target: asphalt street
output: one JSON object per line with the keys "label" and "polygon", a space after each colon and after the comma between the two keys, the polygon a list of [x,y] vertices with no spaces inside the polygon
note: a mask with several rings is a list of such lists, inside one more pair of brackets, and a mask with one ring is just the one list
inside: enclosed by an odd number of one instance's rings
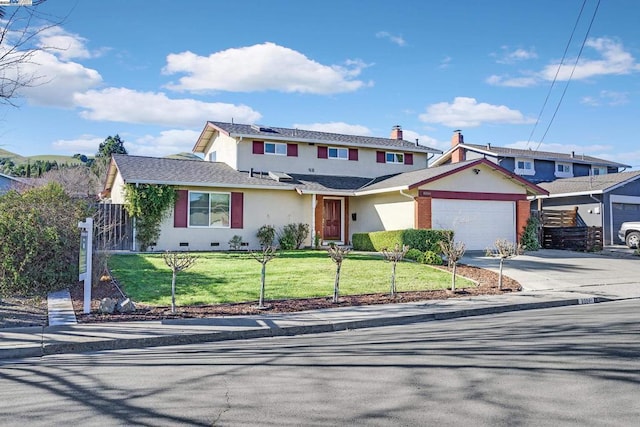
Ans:
{"label": "asphalt street", "polygon": [[489,426],[636,425],[640,416],[640,299],[624,301],[517,312],[399,326],[353,330],[334,333],[158,348],[49,356],[0,364],[0,417],[3,425],[154,425],[241,425],[279,426],[296,425],[485,425]]}

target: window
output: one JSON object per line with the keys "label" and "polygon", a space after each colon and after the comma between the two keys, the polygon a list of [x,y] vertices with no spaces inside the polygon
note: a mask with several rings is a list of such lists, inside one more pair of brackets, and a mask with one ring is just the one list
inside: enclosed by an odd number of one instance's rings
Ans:
{"label": "window", "polygon": [[534,162],[532,159],[515,159],[515,168],[514,172],[520,175],[535,175]]}
{"label": "window", "polygon": [[561,163],[557,162],[556,165],[555,176],[558,177],[571,177],[573,176],[571,163]]}
{"label": "window", "polygon": [[287,144],[281,143],[275,143],[265,142],[264,145],[264,154],[281,155],[286,156],[287,154]]}
{"label": "window", "polygon": [[592,175],[606,175],[608,171],[607,168],[608,167],[598,166],[593,166],[592,169]]}
{"label": "window", "polygon": [[189,227],[196,227],[230,228],[230,193],[196,192],[189,192]]}
{"label": "window", "polygon": [[386,162],[387,163],[404,164],[404,155],[403,153],[399,153],[387,152],[385,156]]}
{"label": "window", "polygon": [[329,147],[328,150],[328,158],[331,159],[338,159],[347,160],[348,158],[348,149],[346,148]]}
{"label": "window", "polygon": [[209,161],[212,162],[216,162],[216,151],[213,151],[209,153]]}

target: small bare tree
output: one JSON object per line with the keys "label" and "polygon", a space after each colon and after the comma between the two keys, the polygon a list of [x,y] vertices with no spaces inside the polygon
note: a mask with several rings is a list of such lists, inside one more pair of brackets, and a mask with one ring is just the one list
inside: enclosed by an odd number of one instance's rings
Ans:
{"label": "small bare tree", "polygon": [[172,313],[176,313],[175,298],[175,286],[177,273],[185,270],[191,267],[196,262],[197,258],[195,255],[184,252],[174,252],[168,251],[163,254],[163,259],[165,263],[172,271],[172,284],[171,288],[172,298],[171,307]]}
{"label": "small bare tree", "polygon": [[261,275],[261,285],[260,292],[258,309],[265,309],[264,302],[265,287],[266,277],[266,264],[273,259],[279,255],[277,251],[277,247],[273,246],[264,246],[261,252],[257,252],[249,251],[249,254],[256,260],[262,264]]}
{"label": "small bare tree", "polygon": [[443,253],[448,261],[448,265],[452,270],[452,280],[451,291],[455,293],[456,277],[456,270],[457,264],[464,254],[466,249],[464,242],[455,242],[452,235],[449,233],[447,240],[438,242]]}
{"label": "small bare tree", "polygon": [[494,248],[487,249],[486,255],[492,257],[499,258],[500,262],[499,267],[499,272],[498,289],[502,291],[503,283],[503,265],[505,260],[512,258],[523,253],[521,245],[509,241],[505,239],[497,239],[494,243]]}
{"label": "small bare tree", "polygon": [[334,303],[337,303],[339,298],[339,287],[340,275],[342,263],[345,258],[350,250],[346,248],[342,248],[332,243],[327,250],[329,255],[332,260],[336,265],[336,272],[334,285],[333,300]]}
{"label": "small bare tree", "polygon": [[386,260],[392,263],[392,269],[390,290],[390,294],[392,297],[396,295],[397,291],[396,286],[396,267],[398,262],[402,260],[407,252],[410,248],[406,245],[402,245],[402,248],[397,242],[393,250],[388,250],[387,248],[383,248],[381,252]]}

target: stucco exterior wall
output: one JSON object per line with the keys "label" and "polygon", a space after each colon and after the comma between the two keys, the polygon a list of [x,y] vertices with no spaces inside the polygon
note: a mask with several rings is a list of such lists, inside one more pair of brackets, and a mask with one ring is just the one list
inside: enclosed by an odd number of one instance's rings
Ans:
{"label": "stucco exterior wall", "polygon": [[[487,193],[525,194],[526,190],[522,185],[493,172],[485,165],[480,165],[475,168],[469,168],[450,176],[444,177],[434,182],[421,186],[420,189],[431,190],[466,192]],[[477,175],[473,170],[479,169]]]}
{"label": "stucco exterior wall", "polygon": [[[255,234],[262,225],[272,225],[278,230],[288,223],[306,223],[310,225],[312,208],[310,195],[300,195],[294,191],[284,191],[244,190],[243,223],[243,229],[221,228],[174,228],[174,211],[163,221],[161,228],[161,235],[154,250],[188,250],[195,251],[228,250],[229,246],[228,242],[235,235],[241,236],[243,241],[249,243],[248,249],[259,249],[259,244]],[[187,190],[232,192],[239,190],[215,187],[209,188],[181,188]],[[310,236],[304,244],[310,246],[312,241]],[[180,246],[180,242],[189,244],[187,246]]]}
{"label": "stucco exterior wall", "polygon": [[238,145],[235,139],[218,132],[215,132],[205,151],[205,160],[209,161],[211,153],[215,151],[215,161],[225,163],[234,169],[238,169],[238,155],[236,147]]}
{"label": "stucco exterior wall", "polygon": [[[351,234],[365,232],[414,228],[414,220],[415,202],[397,192],[351,198],[350,203],[350,214],[356,213],[356,221],[350,220],[349,229]],[[412,196],[417,195],[413,191]]]}
{"label": "stucco exterior wall", "polygon": [[[247,171],[252,168],[256,171],[266,172],[271,171],[279,171],[291,173],[306,174],[353,176],[366,177],[374,177],[422,169],[427,168],[427,153],[413,153],[413,165],[376,163],[376,151],[383,151],[382,149],[358,148],[358,160],[326,159],[318,159],[318,144],[298,143],[298,157],[264,154],[253,154],[253,140],[243,140],[237,147],[237,170]],[[403,152],[396,150],[388,150],[395,152]]]}

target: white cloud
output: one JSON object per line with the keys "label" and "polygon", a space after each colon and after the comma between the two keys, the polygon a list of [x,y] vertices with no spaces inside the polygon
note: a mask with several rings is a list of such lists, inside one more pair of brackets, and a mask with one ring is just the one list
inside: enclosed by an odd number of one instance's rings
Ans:
{"label": "white cloud", "polygon": [[519,110],[513,110],[503,105],[493,105],[485,103],[479,103],[475,98],[463,97],[455,97],[453,103],[443,102],[431,105],[427,107],[426,113],[420,114],[419,119],[424,122],[431,123],[437,123],[451,127],[462,127],[466,128],[479,126],[486,123],[515,124],[528,124],[534,122],[534,119],[526,118]]}
{"label": "white cloud", "polygon": [[587,40],[584,47],[593,49],[601,57],[597,59],[587,59],[584,54],[577,64],[574,71],[575,58],[566,59],[561,67],[558,62],[549,64],[538,72],[525,71],[523,77],[500,76],[496,75],[490,77],[486,80],[488,84],[503,86],[521,87],[530,86],[547,81],[552,81],[557,73],[557,80],[562,81],[571,80],[582,80],[600,76],[629,74],[640,71],[640,66],[632,55],[626,51],[621,43],[606,37],[592,38]]}
{"label": "white cloud", "polygon": [[100,55],[97,52],[93,53],[88,50],[86,46],[86,39],[78,35],[66,32],[63,28],[55,26],[44,30],[38,34],[39,38],[37,44],[39,48],[47,51],[58,56],[61,60],[66,61],[72,59],[85,59],[94,57]]}
{"label": "white cloud", "polygon": [[64,62],[48,51],[36,51],[28,62],[20,65],[18,69],[9,66],[5,71],[13,75],[32,76],[34,81],[32,86],[20,89],[19,93],[26,98],[31,104],[44,106],[67,107],[73,107],[73,95],[77,92],[83,92],[102,84],[102,77],[98,72],[75,62]]}
{"label": "white cloud", "polygon": [[386,31],[381,31],[377,33],[376,32],[376,37],[379,38],[387,39],[393,43],[398,45],[399,46],[405,46],[406,42],[403,38],[403,37],[398,35],[394,35]]}
{"label": "white cloud", "polygon": [[407,141],[414,142],[418,140],[419,145],[443,150],[450,148],[450,142],[446,141],[440,141],[430,136],[408,129],[403,129],[403,139]]}
{"label": "white cloud", "polygon": [[530,50],[519,48],[512,50],[507,46],[503,46],[501,49],[501,53],[491,55],[497,57],[496,62],[503,64],[513,64],[517,62],[533,59],[537,58],[538,56],[534,49],[530,49]]}
{"label": "white cloud", "polygon": [[452,57],[448,56],[447,56],[442,59],[438,68],[441,69],[447,69],[450,65],[452,61]]}
{"label": "white cloud", "polygon": [[371,131],[367,127],[360,125],[353,125],[342,122],[330,122],[326,123],[297,124],[292,125],[295,128],[323,132],[365,136],[371,135]]}
{"label": "white cloud", "polygon": [[599,106],[604,104],[610,106],[617,106],[627,104],[629,101],[629,93],[603,90],[602,90],[597,97],[590,96],[586,96],[581,99],[581,103],[591,106]]}
{"label": "white cloud", "polygon": [[229,49],[214,53],[205,58],[189,51],[167,55],[167,64],[162,71],[166,74],[187,74],[179,78],[179,82],[167,85],[171,90],[188,91],[224,91],[247,92],[272,90],[293,93],[330,94],[355,91],[367,85],[364,81],[354,80],[366,66],[362,61],[348,61],[343,65],[323,65],[294,50],[271,43],[264,43],[246,47]]}
{"label": "white cloud", "polygon": [[66,140],[62,139],[57,140],[52,143],[52,147],[58,152],[66,153],[70,155],[78,153],[92,155],[98,151],[100,144],[104,141],[105,137],[100,137],[92,135],[88,135],[84,134],[75,139]]}
{"label": "white cloud", "polygon": [[152,92],[139,92],[124,88],[110,88],[99,91],[93,90],[84,93],[75,94],[74,99],[77,105],[87,110],[81,113],[82,117],[91,120],[101,120],[128,123],[149,124],[165,126],[188,127],[200,126],[208,120],[235,121],[239,122],[252,123],[257,121],[261,118],[261,114],[247,106],[222,103],[210,103],[189,99],[170,99],[164,93]]}
{"label": "white cloud", "polygon": [[163,156],[185,152],[191,152],[196,141],[200,134],[200,131],[186,130],[170,130],[160,132],[159,136],[147,135],[136,139],[132,142],[126,141],[126,147],[130,155],[137,155],[152,156],[154,157]]}

